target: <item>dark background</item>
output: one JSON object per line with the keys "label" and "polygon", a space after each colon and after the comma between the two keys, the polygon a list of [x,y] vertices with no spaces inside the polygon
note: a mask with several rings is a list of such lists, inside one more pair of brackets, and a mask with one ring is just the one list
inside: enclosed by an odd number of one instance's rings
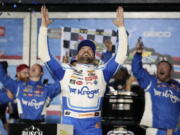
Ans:
{"label": "dark background", "polygon": [[102,11],[108,12],[111,11],[115,11],[115,10],[119,5],[124,7],[125,11],[130,11],[128,12],[134,11],[138,12],[145,11],[152,11],[157,12],[162,11],[175,12],[180,11],[180,0],[0,0],[0,11],[23,11],[30,12],[39,11],[41,6],[45,3],[49,10],[50,11],[61,11],[65,12],[72,11],[89,11],[93,12]]}

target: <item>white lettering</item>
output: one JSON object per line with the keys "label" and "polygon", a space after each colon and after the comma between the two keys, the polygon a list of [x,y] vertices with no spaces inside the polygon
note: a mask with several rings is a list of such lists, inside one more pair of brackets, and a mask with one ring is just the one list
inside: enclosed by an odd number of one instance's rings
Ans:
{"label": "white lettering", "polygon": [[22,135],[43,135],[43,131],[40,130],[40,129],[33,126],[29,127],[31,128],[27,128],[22,131]]}
{"label": "white lettering", "polygon": [[39,131],[24,131],[23,130],[22,135],[43,135],[43,132]]}
{"label": "white lettering", "polygon": [[147,32],[143,32],[143,36],[146,37],[154,37],[163,38],[167,38],[171,37],[171,32],[166,31],[164,32],[159,31],[161,32],[149,31]]}
{"label": "white lettering", "polygon": [[22,104],[23,104],[30,107],[34,107],[35,109],[39,109],[40,107],[40,106],[44,105],[44,101],[37,102],[35,99],[33,99],[30,101],[29,101],[22,99]]}
{"label": "white lettering", "polygon": [[172,94],[174,93],[170,90],[167,90],[163,92],[159,91],[155,89],[154,88],[154,92],[155,96],[161,96],[166,98],[170,98],[171,102],[174,103],[180,102],[180,98]]}
{"label": "white lettering", "polygon": [[157,90],[154,89],[154,92],[155,96],[161,96],[161,92]]}

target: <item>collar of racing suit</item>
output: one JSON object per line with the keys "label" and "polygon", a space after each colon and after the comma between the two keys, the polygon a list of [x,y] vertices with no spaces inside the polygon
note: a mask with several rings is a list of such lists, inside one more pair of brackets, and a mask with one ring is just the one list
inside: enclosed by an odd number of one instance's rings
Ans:
{"label": "collar of racing suit", "polygon": [[37,81],[30,80],[28,83],[33,85],[42,84],[41,80]]}
{"label": "collar of racing suit", "polygon": [[83,64],[77,63],[75,67],[76,68],[93,68],[96,67],[92,64]]}

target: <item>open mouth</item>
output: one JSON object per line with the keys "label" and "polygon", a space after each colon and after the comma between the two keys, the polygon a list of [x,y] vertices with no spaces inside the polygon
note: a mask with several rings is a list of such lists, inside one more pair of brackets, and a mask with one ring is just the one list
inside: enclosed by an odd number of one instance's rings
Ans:
{"label": "open mouth", "polygon": [[85,53],[84,56],[86,56],[86,57],[90,55],[87,53]]}
{"label": "open mouth", "polygon": [[164,75],[166,73],[164,72],[160,72],[160,75]]}
{"label": "open mouth", "polygon": [[166,73],[164,71],[160,71],[159,74],[159,75],[164,76]]}

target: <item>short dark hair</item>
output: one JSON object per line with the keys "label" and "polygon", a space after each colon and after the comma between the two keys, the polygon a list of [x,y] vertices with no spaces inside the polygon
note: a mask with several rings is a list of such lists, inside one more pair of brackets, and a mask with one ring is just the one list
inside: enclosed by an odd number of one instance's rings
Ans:
{"label": "short dark hair", "polygon": [[7,61],[1,61],[0,64],[2,64],[2,67],[6,74],[7,72],[8,65]]}
{"label": "short dark hair", "polygon": [[169,61],[165,60],[162,60],[158,62],[157,66],[158,66],[162,63],[167,63],[169,65],[171,72],[173,69],[172,65]]}

